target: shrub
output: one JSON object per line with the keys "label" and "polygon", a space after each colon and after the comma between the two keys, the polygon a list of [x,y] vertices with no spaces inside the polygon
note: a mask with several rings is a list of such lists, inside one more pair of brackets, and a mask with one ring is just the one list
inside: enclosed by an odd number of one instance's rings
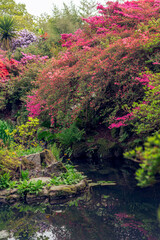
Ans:
{"label": "shrub", "polygon": [[59,132],[55,135],[55,138],[59,141],[61,145],[67,148],[72,146],[72,144],[76,142],[81,141],[84,134],[84,130],[80,130],[75,124],[75,123],[71,125],[70,128],[64,128]]}
{"label": "shrub", "polygon": [[24,171],[23,169],[21,172],[21,177],[22,181],[27,180],[29,180],[29,171],[27,170]]}
{"label": "shrub", "polygon": [[[37,91],[33,93],[31,98],[28,97],[27,108],[31,115],[42,119],[46,116],[50,116],[51,124],[58,127],[69,127],[81,116],[82,112],[86,113],[83,117],[84,122],[87,122],[88,116],[88,108],[93,113],[92,118],[96,118],[99,124],[104,124],[111,127],[120,127],[125,125],[124,121],[120,121],[115,125],[116,118],[129,117],[129,112],[124,107],[125,105],[132,106],[133,102],[137,102],[142,100],[144,95],[143,83],[138,80],[139,74],[144,73],[147,66],[151,71],[153,64],[149,63],[150,58],[154,57],[159,50],[159,8],[155,0],[140,0],[138,1],[132,1],[131,4],[127,2],[121,3],[110,2],[106,7],[99,5],[100,15],[83,19],[85,23],[83,29],[79,29],[73,34],[62,34],[61,44],[66,47],[66,51],[60,53],[57,58],[53,58],[49,64],[38,77],[37,83],[38,85]],[[157,23],[154,27],[148,22],[152,20],[152,16]],[[148,26],[148,32],[139,25],[143,24]],[[152,14],[149,10],[152,9]],[[150,46],[152,50],[150,53]]]}
{"label": "shrub", "polygon": [[9,187],[10,178],[11,178],[9,173],[4,173],[4,174],[0,176],[0,189],[5,189]]}
{"label": "shrub", "polygon": [[13,137],[16,143],[18,143],[26,147],[27,148],[32,146],[37,145],[37,135],[36,135],[39,124],[39,120],[38,119],[34,119],[30,117],[29,117],[27,122],[26,123],[16,127],[17,128],[13,130],[11,134]]}
{"label": "shrub", "polygon": [[63,158],[60,157],[62,150],[61,148],[58,148],[56,143],[54,143],[54,144],[50,146],[50,149],[53,155],[57,161],[62,161]]}
{"label": "shrub", "polygon": [[19,157],[32,154],[36,153],[40,153],[43,149],[40,145],[34,146],[36,147],[31,147],[30,145],[30,147],[26,149],[23,145],[16,144],[12,147],[14,148],[9,149],[15,151],[17,156]]}
{"label": "shrub", "polygon": [[0,120],[0,139],[2,139],[3,143],[6,145],[10,145],[11,141],[13,141],[13,137],[9,134],[7,134],[12,132],[14,128],[13,124],[10,123],[4,120]]}
{"label": "shrub", "polygon": [[24,29],[18,32],[17,33],[17,37],[12,40],[12,50],[15,50],[17,47],[24,48],[28,47],[29,45],[35,42],[38,42],[38,38],[34,33],[27,31],[29,30]]}
{"label": "shrub", "polygon": [[125,153],[124,156],[127,158],[133,159],[134,160],[139,161],[140,168],[136,171],[136,178],[138,182],[138,186],[143,187],[149,186],[154,184],[155,182],[156,184],[156,177],[159,176],[160,172],[160,133],[158,132],[157,132],[152,136],[147,138],[146,142],[144,144],[144,148],[142,147],[136,147],[135,149]]}
{"label": "shrub", "polygon": [[79,183],[83,178],[84,180],[84,176],[81,173],[77,172],[73,166],[69,164],[65,165],[65,166],[67,170],[67,172],[65,173],[61,173],[60,176],[56,177],[56,176],[52,178],[49,184],[49,186],[52,185],[58,186],[59,185],[70,185]]}
{"label": "shrub", "polygon": [[[154,132],[155,131],[159,130],[160,124],[160,107],[159,109],[160,101],[159,97],[160,91],[160,84],[159,86],[160,73],[154,73],[150,71],[145,73],[145,79],[147,82],[148,86],[149,87],[145,86],[145,94],[143,100],[138,103],[133,103],[132,113],[134,117],[133,121],[131,122],[134,127],[134,131],[139,135],[143,135],[145,136]],[[143,79],[143,77],[140,78]]]}

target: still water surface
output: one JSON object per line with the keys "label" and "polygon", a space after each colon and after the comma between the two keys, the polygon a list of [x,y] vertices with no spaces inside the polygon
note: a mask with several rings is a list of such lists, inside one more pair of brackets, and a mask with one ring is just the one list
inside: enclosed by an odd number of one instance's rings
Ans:
{"label": "still water surface", "polygon": [[[160,209],[158,212],[160,201],[160,187],[158,186],[154,188],[142,190],[138,188],[134,188],[127,184],[128,180],[126,176],[121,176],[116,173],[112,174],[106,174],[102,171],[98,173],[92,172],[88,172],[88,176],[95,180],[109,180],[105,178],[108,177],[113,176],[114,180],[119,176],[122,182],[116,186],[111,186],[93,187],[91,191],[82,196],[67,203],[55,205],[42,205],[38,206],[24,205],[17,204],[13,206],[3,205],[0,206],[0,239],[13,240],[95,240],[160,240],[160,224],[158,220],[158,215],[160,215]],[[122,184],[123,181],[126,184]]]}

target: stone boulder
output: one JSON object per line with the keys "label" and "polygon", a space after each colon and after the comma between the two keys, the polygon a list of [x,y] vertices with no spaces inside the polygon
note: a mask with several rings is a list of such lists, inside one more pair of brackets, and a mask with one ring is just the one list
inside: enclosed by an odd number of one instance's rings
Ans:
{"label": "stone boulder", "polygon": [[44,167],[57,162],[57,161],[50,150],[46,149],[44,150],[40,153],[40,156],[41,166],[45,166]]}
{"label": "stone boulder", "polygon": [[62,162],[55,162],[57,163],[53,163],[46,167],[46,168],[42,170],[42,173],[44,177],[49,177],[58,176],[62,173],[68,172],[67,171],[67,170],[64,166]]}

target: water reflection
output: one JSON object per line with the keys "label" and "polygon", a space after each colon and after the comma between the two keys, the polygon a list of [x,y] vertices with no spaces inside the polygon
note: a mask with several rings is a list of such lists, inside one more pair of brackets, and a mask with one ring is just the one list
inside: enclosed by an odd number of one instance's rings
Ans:
{"label": "water reflection", "polygon": [[16,204],[15,206],[2,205],[0,209],[0,239],[15,240],[73,240],[143,240],[160,240],[160,230],[159,223],[157,219],[157,210],[159,206],[160,199],[155,189],[154,192],[137,190],[131,192],[123,187],[111,187],[94,187],[92,192],[73,200],[68,203],[59,205],[52,206],[48,205],[34,206]]}

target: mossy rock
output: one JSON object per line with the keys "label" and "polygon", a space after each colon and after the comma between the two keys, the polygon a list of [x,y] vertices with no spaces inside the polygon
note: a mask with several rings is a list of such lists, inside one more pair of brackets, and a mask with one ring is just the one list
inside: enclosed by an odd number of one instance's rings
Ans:
{"label": "mossy rock", "polygon": [[12,179],[13,178],[14,180],[15,174],[17,171],[20,165],[20,163],[19,158],[13,155],[14,156],[10,156],[8,153],[7,155],[7,150],[5,155],[0,155],[0,174],[9,173]]}
{"label": "mossy rock", "polygon": [[68,172],[67,171],[67,170],[63,164],[62,162],[56,162],[58,163],[53,163],[48,166],[42,170],[43,176],[45,177],[49,177],[58,176],[62,173]]}
{"label": "mossy rock", "polygon": [[69,185],[51,186],[49,189],[48,186],[44,186],[42,190],[37,194],[35,194],[27,193],[25,197],[22,198],[18,192],[18,190],[16,189],[6,190],[0,190],[0,202],[14,204],[15,202],[19,202],[24,201],[29,204],[35,203],[39,203],[43,202],[52,204],[56,204],[59,203],[59,200],[63,200],[64,199],[67,201],[69,201],[71,197],[77,196],[78,195],[84,192],[89,189],[87,180],[83,180],[78,183],[78,184]]}
{"label": "mossy rock", "polygon": [[36,168],[35,167],[35,163],[32,161],[28,159],[24,156],[19,159],[22,159],[21,162],[21,168],[24,170],[28,169],[28,170]]}
{"label": "mossy rock", "polygon": [[51,164],[52,163],[56,163],[57,161],[50,150],[46,149],[44,150],[40,153],[41,165],[43,166],[47,166]]}

